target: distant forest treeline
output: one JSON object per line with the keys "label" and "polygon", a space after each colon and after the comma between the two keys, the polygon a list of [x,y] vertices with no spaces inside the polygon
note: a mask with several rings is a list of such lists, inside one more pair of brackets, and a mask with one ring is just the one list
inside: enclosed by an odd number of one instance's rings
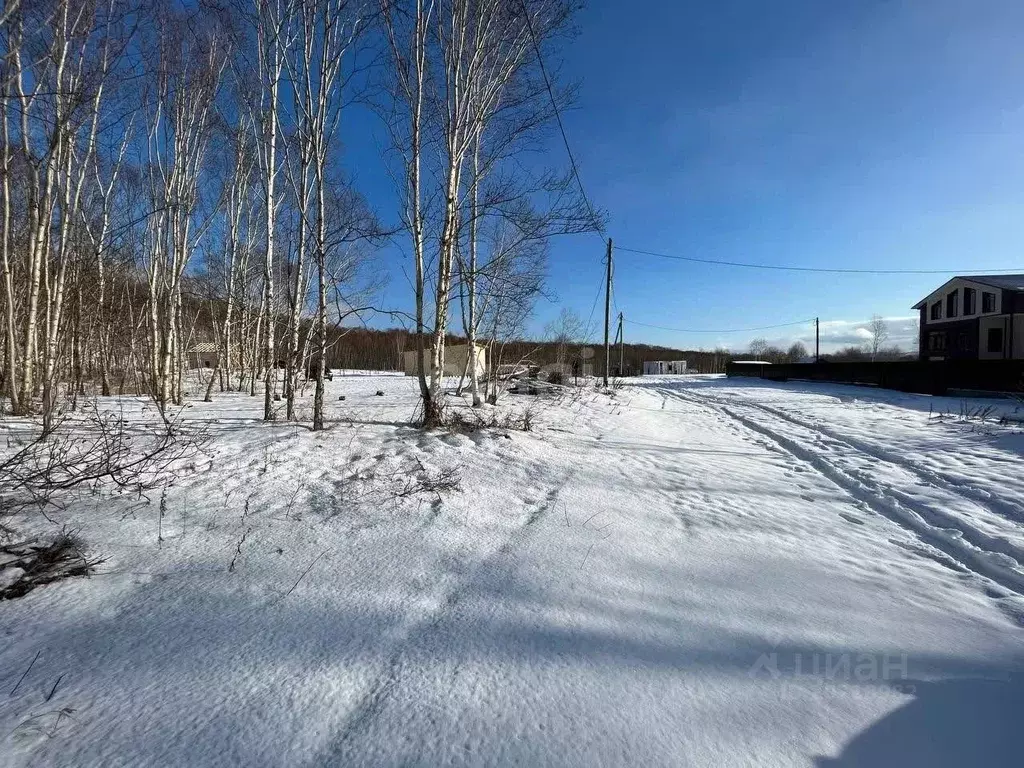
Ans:
{"label": "distant forest treeline", "polygon": [[[399,370],[403,369],[403,353],[416,348],[415,334],[403,329],[380,330],[361,328],[334,328],[327,358],[329,367],[336,369]],[[612,375],[634,375],[642,372],[643,361],[685,359],[690,369],[697,372],[714,373],[724,372],[726,362],[738,356],[725,350],[707,351],[685,350],[646,344],[625,344],[622,348],[622,371],[619,370],[619,345],[612,346],[610,357]],[[519,339],[495,344],[492,353],[494,364],[512,364],[526,359],[541,366],[554,363],[559,359],[560,342]],[[572,363],[581,363],[584,369],[588,364],[595,375],[603,371],[604,353],[603,344],[565,343],[565,359]],[[464,337],[449,335],[446,340],[449,346],[467,343]],[[588,349],[594,352],[588,357]]]}

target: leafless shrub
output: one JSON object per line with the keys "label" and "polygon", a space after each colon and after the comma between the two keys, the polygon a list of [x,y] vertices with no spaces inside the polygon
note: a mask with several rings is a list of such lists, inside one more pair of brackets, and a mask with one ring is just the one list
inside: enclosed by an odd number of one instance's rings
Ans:
{"label": "leafless shrub", "polygon": [[172,419],[153,424],[130,424],[121,413],[100,412],[95,406],[84,419],[63,417],[46,432],[35,436],[0,462],[0,517],[34,506],[45,512],[46,508],[62,508],[82,495],[106,489],[121,493],[139,495],[165,482],[168,476],[174,474],[178,463],[195,455],[208,438],[205,432],[185,429]]}
{"label": "leafless shrub", "polygon": [[[482,415],[475,412],[468,414],[461,411],[452,411],[445,415],[442,421],[442,426],[448,431],[454,434],[470,434],[485,429],[488,425],[488,419]],[[492,413],[490,420],[495,418]]]}
{"label": "leafless shrub", "polygon": [[444,493],[461,490],[461,476],[457,466],[429,467],[417,456],[406,457],[379,457],[375,466],[356,471],[346,476],[331,480],[325,493],[313,493],[310,500],[313,511],[328,519],[341,515],[358,515],[362,511],[378,511],[388,507],[398,507],[402,501],[414,499],[425,494],[432,495],[440,502]]}
{"label": "leafless shrub", "polygon": [[534,426],[535,418],[535,414],[534,409],[528,407],[521,413],[519,421],[522,431],[532,431]]}
{"label": "leafless shrub", "polygon": [[461,476],[456,467],[444,467],[434,470],[427,469],[420,463],[421,471],[415,475],[406,476],[403,486],[394,494],[398,499],[425,493],[433,493],[439,496],[444,492],[461,491]]}
{"label": "leafless shrub", "polygon": [[971,421],[975,420],[980,421],[985,421],[990,419],[996,411],[995,406],[989,406],[963,407],[961,419]]}
{"label": "leafless shrub", "polygon": [[993,419],[997,410],[994,405],[971,405],[964,399],[960,404],[959,412],[955,412],[947,410],[938,411],[930,410],[929,417],[942,421],[975,422],[985,422]]}
{"label": "leafless shrub", "polygon": [[83,543],[76,533],[65,528],[53,540],[46,544],[23,543],[0,546],[0,586],[0,600],[18,598],[39,586],[69,577],[88,575],[96,566],[105,561],[101,558],[91,559],[85,556]]}
{"label": "leafless shrub", "polygon": [[486,430],[527,431],[531,431],[535,424],[535,411],[531,408],[527,408],[520,413],[507,413],[503,414],[493,411],[482,413],[478,411],[467,412],[454,410],[445,414],[442,426],[452,434],[470,434]]}

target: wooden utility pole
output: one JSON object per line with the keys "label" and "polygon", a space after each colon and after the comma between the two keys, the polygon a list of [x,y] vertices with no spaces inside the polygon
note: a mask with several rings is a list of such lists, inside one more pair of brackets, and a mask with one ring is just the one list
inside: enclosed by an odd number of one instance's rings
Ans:
{"label": "wooden utility pole", "polygon": [[604,334],[604,342],[605,360],[603,382],[604,387],[608,388],[609,382],[610,352],[609,334],[611,290],[612,278],[612,253],[613,245],[612,240],[610,237],[607,243],[606,266],[606,286],[605,309]]}
{"label": "wooden utility pole", "polygon": [[820,362],[820,343],[819,322],[819,318],[815,317],[815,362]]}
{"label": "wooden utility pole", "polygon": [[618,330],[619,352],[619,358],[618,375],[621,377],[625,375],[623,366],[624,360],[624,349],[623,314],[621,311],[618,316]]}

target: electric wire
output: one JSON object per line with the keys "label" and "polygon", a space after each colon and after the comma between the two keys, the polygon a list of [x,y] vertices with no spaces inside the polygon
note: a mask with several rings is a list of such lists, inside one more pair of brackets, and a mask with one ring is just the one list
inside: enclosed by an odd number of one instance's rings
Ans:
{"label": "electric wire", "polygon": [[812,267],[775,264],[761,264],[686,256],[633,248],[616,244],[615,250],[667,259],[714,265],[769,270],[837,274],[873,274],[882,275],[905,274],[993,274],[1014,273],[1013,269],[962,270],[944,269],[883,269]]}
{"label": "electric wire", "polygon": [[723,329],[688,329],[668,327],[659,325],[645,323],[630,319],[623,318],[623,322],[627,324],[631,324],[649,328],[682,333],[731,333],[748,332],[781,328],[813,323],[816,318],[811,318],[802,320],[778,324],[745,328]]}
{"label": "electric wire", "polygon": [[556,120],[570,163],[572,173],[576,181],[591,218],[595,233],[604,241],[604,228],[598,215],[585,189],[580,176],[574,153],[571,148],[549,77],[525,0],[519,0],[524,16],[528,31],[543,79],[546,88],[549,96]]}

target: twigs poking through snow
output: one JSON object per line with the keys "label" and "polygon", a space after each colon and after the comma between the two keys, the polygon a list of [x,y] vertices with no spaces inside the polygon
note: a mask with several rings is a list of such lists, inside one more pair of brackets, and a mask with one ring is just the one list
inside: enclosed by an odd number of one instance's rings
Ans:
{"label": "twigs poking through snow", "polygon": [[461,491],[461,477],[457,469],[453,467],[445,467],[435,470],[428,470],[417,457],[420,472],[416,476],[406,477],[404,484],[395,493],[396,498],[403,498],[424,493],[434,493],[438,501],[441,502],[441,492]]}
{"label": "twigs poking through snow", "polygon": [[95,492],[105,489],[142,496],[145,491],[155,487],[175,473],[180,462],[194,455],[209,438],[204,431],[186,431],[173,420],[163,421],[158,424],[129,424],[122,413],[101,412],[95,407],[85,419],[66,418],[52,427],[47,434],[40,433],[21,448],[0,462],[0,515],[13,513],[29,506],[62,508],[79,497],[82,492]]}
{"label": "twigs poking through snow", "polygon": [[306,487],[305,481],[300,481],[289,499],[285,507],[284,514],[285,518],[291,520],[301,520],[301,515],[297,515],[293,517],[292,513],[299,496]]}
{"label": "twigs poking through snow", "polygon": [[935,411],[933,407],[930,407],[929,418],[941,421],[980,422],[990,421],[996,413],[996,407],[992,405],[979,405],[973,406],[965,401],[961,401],[959,412],[955,413],[947,410]]}
{"label": "twigs poking through snow", "polygon": [[[586,552],[580,567],[581,571],[585,565],[593,549],[596,544],[606,540],[613,534],[610,532],[598,540],[591,543]],[[608,523],[596,530],[603,530],[612,524]]]}
{"label": "twigs poking through snow", "polygon": [[242,553],[242,548],[248,536],[253,530],[253,525],[246,525],[246,522],[252,512],[251,507],[252,501],[258,492],[254,490],[246,497],[240,519],[242,525],[246,526],[236,544],[236,549],[233,555],[228,568],[228,573],[234,573],[238,559]]}
{"label": "twigs poking through snow", "polygon": [[592,542],[588,548],[582,562],[581,561],[580,569],[582,570],[585,565],[588,558],[597,542]]}
{"label": "twigs poking through snow", "polygon": [[312,569],[318,561],[326,555],[331,550],[326,550],[318,555],[317,556],[302,573],[296,581],[281,597],[282,600],[288,596],[299,584]]}
{"label": "twigs poking through snow", "polygon": [[251,504],[253,499],[256,495],[257,491],[254,490],[246,497],[241,516],[241,522],[244,524],[251,512]]}
{"label": "twigs poking through snow", "polygon": [[162,545],[163,540],[162,531],[162,522],[166,513],[166,485],[162,490],[159,504],[158,523],[158,540],[157,538],[158,548]]}
{"label": "twigs poking through snow", "polygon": [[29,673],[41,654],[41,649],[35,655],[30,663],[12,690],[10,691],[9,696],[14,696],[20,686]]}
{"label": "twigs poking through snow", "polygon": [[54,684],[44,699],[45,702],[48,702],[52,699],[65,675],[65,673],[58,676]]}
{"label": "twigs poking through snow", "polygon": [[89,560],[84,553],[84,548],[78,536],[65,528],[53,541],[45,545],[25,543],[0,547],[0,600],[17,598],[26,594],[36,587],[66,578],[87,575],[105,560],[100,558]]}
{"label": "twigs poking through snow", "polygon": [[353,494],[349,501],[358,502],[366,500],[376,503],[390,500],[395,501],[424,494],[433,494],[439,503],[442,499],[441,494],[461,490],[461,476],[457,467],[451,466],[436,468],[427,467],[418,457],[414,457],[417,469],[414,473],[409,467],[398,468],[389,472],[383,484],[379,484],[380,472],[374,472],[358,479],[378,483],[363,493]]}
{"label": "twigs poking through snow", "polygon": [[[59,709],[33,715],[19,725],[12,734],[16,737],[27,737],[34,732],[42,735],[47,738],[53,738],[57,733],[64,719],[73,720],[72,716],[76,710],[71,707],[63,707]],[[49,720],[53,724],[46,725]]]}
{"label": "twigs poking through snow", "polygon": [[474,411],[467,413],[461,410],[452,410],[442,415],[441,426],[449,432],[455,434],[470,434],[485,430],[524,431],[528,432],[533,430],[535,425],[535,413],[533,409],[528,407],[520,413],[511,413],[501,414],[495,411],[485,412]]}
{"label": "twigs poking through snow", "polygon": [[968,401],[962,400],[958,411],[944,409],[936,410],[934,406],[930,406],[928,417],[929,422],[970,425],[970,432],[986,435],[991,434],[995,426],[1019,426],[1024,424],[1024,419],[1004,413],[1001,415],[996,405],[971,405]]}
{"label": "twigs poking through snow", "polygon": [[251,525],[245,529],[242,534],[236,545],[236,550],[229,565],[228,572],[232,574],[235,570],[237,559],[242,555],[242,547],[252,529]]}

